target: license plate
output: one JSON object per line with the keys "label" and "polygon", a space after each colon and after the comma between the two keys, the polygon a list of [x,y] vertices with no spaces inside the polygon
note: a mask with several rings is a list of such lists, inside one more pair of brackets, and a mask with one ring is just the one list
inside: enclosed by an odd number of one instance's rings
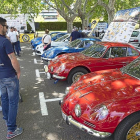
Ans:
{"label": "license plate", "polygon": [[51,79],[51,74],[48,72],[46,73],[47,79]]}
{"label": "license plate", "polygon": [[62,111],[62,116],[65,121],[66,121],[66,116]]}

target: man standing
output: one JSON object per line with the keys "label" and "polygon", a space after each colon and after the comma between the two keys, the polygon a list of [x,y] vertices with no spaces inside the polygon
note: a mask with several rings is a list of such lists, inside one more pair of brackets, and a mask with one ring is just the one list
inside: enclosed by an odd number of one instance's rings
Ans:
{"label": "man standing", "polygon": [[15,55],[10,41],[6,38],[6,34],[8,27],[5,19],[4,19],[0,17],[0,82],[1,100],[2,106],[3,118],[6,122],[7,128],[8,128],[7,133],[7,139],[10,139],[16,136],[21,134],[23,131],[23,129],[17,127],[16,122],[17,113],[19,98],[19,83],[20,71],[20,67]]}
{"label": "man standing", "polygon": [[81,34],[78,32],[78,28],[76,26],[76,30],[72,32],[70,38],[70,42],[78,38],[81,38]]}
{"label": "man standing", "polygon": [[19,55],[20,57],[19,52],[17,40],[18,37],[16,32],[14,31],[14,27],[12,27],[10,28],[10,32],[8,32],[7,36],[8,36],[12,44],[14,52],[16,51],[18,57]]}

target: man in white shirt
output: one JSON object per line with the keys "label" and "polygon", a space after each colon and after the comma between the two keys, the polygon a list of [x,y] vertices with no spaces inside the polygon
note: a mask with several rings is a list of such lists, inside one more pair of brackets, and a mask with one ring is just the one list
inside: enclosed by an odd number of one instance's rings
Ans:
{"label": "man in white shirt", "polygon": [[13,47],[14,53],[16,51],[18,57],[19,55],[20,57],[19,52],[17,41],[17,34],[14,30],[14,27],[11,27],[10,29],[10,33],[9,31],[7,35],[11,42]]}

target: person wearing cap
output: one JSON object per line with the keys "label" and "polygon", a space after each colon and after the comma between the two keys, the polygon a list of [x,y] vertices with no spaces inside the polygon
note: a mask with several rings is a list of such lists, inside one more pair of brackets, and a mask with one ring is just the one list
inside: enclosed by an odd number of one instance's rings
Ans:
{"label": "person wearing cap", "polygon": [[78,28],[76,26],[75,31],[72,32],[70,36],[70,42],[79,38],[81,38],[81,34],[78,32]]}

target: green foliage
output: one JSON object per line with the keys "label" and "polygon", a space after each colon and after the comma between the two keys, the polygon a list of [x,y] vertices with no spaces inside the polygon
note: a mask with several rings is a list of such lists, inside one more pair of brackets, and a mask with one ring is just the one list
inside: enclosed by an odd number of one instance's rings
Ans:
{"label": "green foliage", "polygon": [[[45,31],[45,29],[49,29],[50,31],[54,30],[52,31],[63,30],[67,30],[67,23],[65,22],[39,22],[39,27],[38,31]],[[79,27],[83,27],[82,26],[81,22],[75,22],[74,21],[73,26]],[[31,30],[31,28],[29,24],[27,24],[27,29],[30,30]]]}

